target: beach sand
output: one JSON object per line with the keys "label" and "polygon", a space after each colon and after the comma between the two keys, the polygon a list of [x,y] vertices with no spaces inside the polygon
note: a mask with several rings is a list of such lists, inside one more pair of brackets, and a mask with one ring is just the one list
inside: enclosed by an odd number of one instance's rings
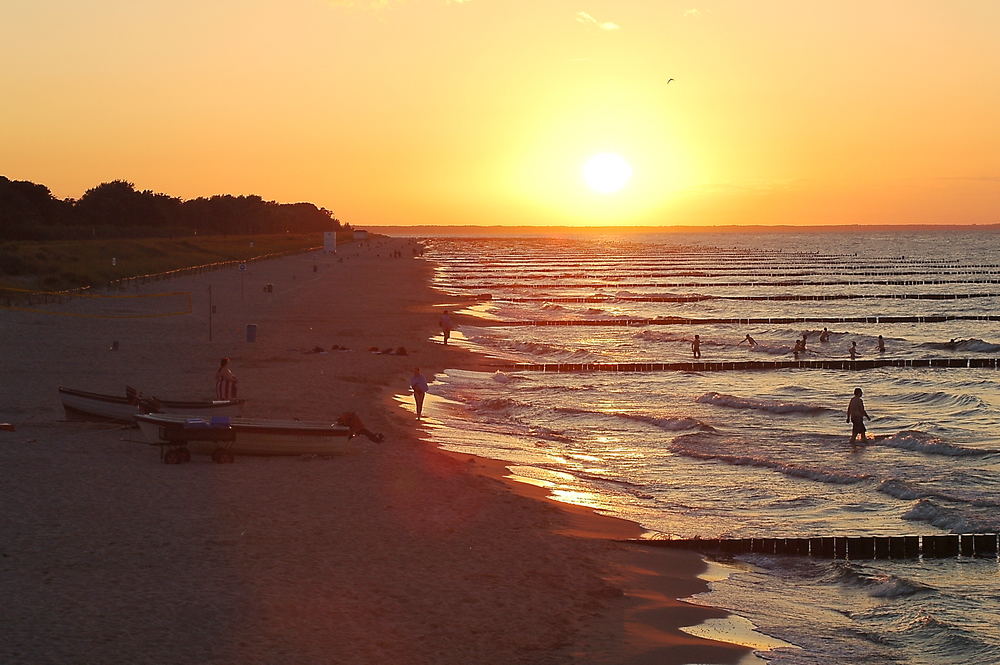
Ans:
{"label": "beach sand", "polygon": [[[618,543],[641,534],[639,526],[548,500],[543,489],[510,480],[500,462],[440,451],[420,438],[423,425],[393,397],[405,392],[414,366],[429,376],[448,367],[484,368],[486,360],[433,339],[442,297],[428,286],[429,265],[413,256],[411,240],[377,238],[340,247],[336,256],[300,255],[252,263],[244,273],[232,268],[130,287],[119,295],[190,291],[191,314],[148,318],[92,318],[81,314],[136,315],[166,311],[187,297],[79,299],[38,312],[0,310],[0,419],[17,427],[0,435],[0,663],[290,664],[735,663],[749,654],[744,647],[692,637],[676,629],[726,613],[677,601],[706,588],[698,555]],[[126,384],[165,398],[211,398],[218,360],[229,355],[248,416],[331,420],[353,410],[386,441],[354,440],[349,453],[330,457],[238,458],[235,464],[215,464],[200,455],[184,465],[161,465],[157,448],[137,443],[139,431],[112,424],[66,420],[58,401],[57,385],[122,395]],[[404,348],[407,356],[369,353],[368,348]],[[246,342],[246,324],[257,325],[256,342]],[[215,310],[209,338],[209,285]],[[336,344],[351,350],[310,353]]]}

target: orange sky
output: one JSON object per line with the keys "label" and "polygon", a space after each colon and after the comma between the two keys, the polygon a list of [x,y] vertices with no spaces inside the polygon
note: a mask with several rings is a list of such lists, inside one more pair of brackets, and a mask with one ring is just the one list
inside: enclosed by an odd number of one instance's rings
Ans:
{"label": "orange sky", "polygon": [[[750,1],[552,0],[142,0],[7,0],[0,11],[0,90],[0,175],[47,184],[58,197],[79,197],[86,188],[116,178],[177,196],[256,193],[271,201],[313,201],[353,224],[753,224],[1000,223],[1000,2],[989,0]],[[581,163],[596,152],[619,153],[631,164],[634,176],[621,192],[601,195],[588,189],[580,176]]]}

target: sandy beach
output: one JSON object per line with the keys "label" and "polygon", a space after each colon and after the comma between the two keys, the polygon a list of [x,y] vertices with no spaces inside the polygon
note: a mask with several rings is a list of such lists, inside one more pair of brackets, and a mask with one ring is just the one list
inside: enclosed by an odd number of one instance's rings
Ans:
{"label": "sandy beach", "polygon": [[[39,312],[0,310],[0,420],[17,428],[0,432],[0,499],[0,663],[309,664],[383,664],[736,663],[750,654],[746,648],[693,637],[677,630],[726,613],[677,601],[706,588],[698,555],[649,549],[617,541],[641,535],[639,526],[548,500],[543,489],[509,480],[501,462],[443,452],[421,439],[424,425],[414,417],[407,386],[414,366],[429,377],[447,367],[487,368],[488,361],[433,339],[443,298],[427,285],[431,266],[413,255],[411,240],[378,238],[341,247],[336,255],[307,254],[253,263],[245,272],[229,269],[150,283],[119,295],[189,291],[192,311],[184,316],[100,318],[83,315],[152,313],[168,299],[80,299]],[[126,384],[162,397],[211,398],[219,357],[230,356],[247,416],[323,420],[353,410],[386,440],[355,439],[348,454],[332,457],[240,458],[233,464],[215,464],[205,456],[183,465],[161,465],[157,448],[140,444],[137,430],[113,424],[67,420],[58,401],[57,385],[122,395]],[[256,342],[246,342],[246,324],[256,324]],[[407,355],[372,353],[372,349],[405,349]],[[209,286],[214,306],[209,342]]]}

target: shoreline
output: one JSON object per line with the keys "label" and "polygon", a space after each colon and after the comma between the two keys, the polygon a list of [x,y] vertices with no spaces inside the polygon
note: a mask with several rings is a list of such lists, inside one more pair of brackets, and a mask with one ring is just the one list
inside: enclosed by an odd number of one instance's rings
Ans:
{"label": "shoreline", "polygon": [[[412,245],[400,239],[378,239],[341,247],[335,257],[300,256],[266,262],[244,276],[232,270],[176,279],[168,290],[190,289],[194,302],[191,316],[118,320],[1,312],[0,342],[15,351],[5,362],[8,379],[0,397],[0,420],[16,424],[16,432],[0,432],[0,459],[11,472],[0,484],[7,509],[0,517],[0,593],[15,599],[0,630],[0,660],[11,663],[115,662],[198,663],[548,663],[738,662],[749,649],[693,637],[676,629],[729,613],[672,600],[706,589],[698,554],[643,551],[608,538],[643,532],[639,525],[547,499],[544,489],[509,479],[505,462],[447,452],[427,442],[399,401],[413,366],[441,372],[466,352],[428,340],[440,297],[426,279],[431,268],[404,254]],[[62,421],[55,385],[118,393],[126,382],[166,398],[204,396],[221,355],[231,356],[248,416],[312,419],[353,409],[387,440],[379,445],[362,440],[350,455],[327,458],[254,458],[223,466],[196,458],[190,465],[158,465],[155,449],[133,443],[134,433],[116,426]],[[215,341],[202,341],[209,322],[206,284],[215,288]],[[257,342],[243,340],[243,326],[257,324]],[[406,358],[366,350],[406,347]],[[342,343],[353,351],[312,353]],[[390,258],[389,247],[403,250],[404,258]]]}

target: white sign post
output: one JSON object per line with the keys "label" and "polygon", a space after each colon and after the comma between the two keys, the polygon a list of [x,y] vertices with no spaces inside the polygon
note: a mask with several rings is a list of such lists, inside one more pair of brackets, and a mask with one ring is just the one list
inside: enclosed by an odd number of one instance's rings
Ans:
{"label": "white sign post", "polygon": [[332,231],[324,232],[324,252],[326,253],[335,254],[337,241],[336,240],[336,232]]}

